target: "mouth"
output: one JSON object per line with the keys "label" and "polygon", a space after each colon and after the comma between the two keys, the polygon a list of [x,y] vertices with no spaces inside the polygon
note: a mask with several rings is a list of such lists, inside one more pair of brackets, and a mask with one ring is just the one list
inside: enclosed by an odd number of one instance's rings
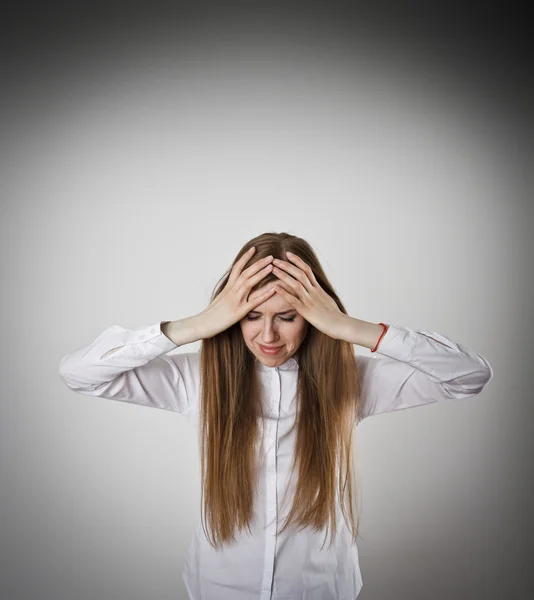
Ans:
{"label": "mouth", "polygon": [[283,346],[273,347],[259,345],[260,350],[265,354],[272,355],[276,354],[282,350]]}

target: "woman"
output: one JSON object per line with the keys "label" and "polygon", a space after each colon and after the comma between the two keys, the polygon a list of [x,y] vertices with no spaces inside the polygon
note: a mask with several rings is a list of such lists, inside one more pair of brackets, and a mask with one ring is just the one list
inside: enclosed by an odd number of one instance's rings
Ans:
{"label": "woman", "polygon": [[[421,332],[390,323],[370,323],[349,316],[326,276],[312,248],[304,239],[285,233],[265,233],[247,242],[215,289],[210,305],[197,315],[177,321],[165,321],[131,330],[116,326],[108,328],[90,344],[62,357],[59,376],[70,389],[79,393],[181,412],[198,428],[201,458],[202,508],[198,527],[189,548],[183,576],[191,600],[302,600],[354,600],[362,588],[356,543],[358,533],[357,504],[354,500],[352,451],[354,426],[367,416],[427,404],[443,399],[464,399],[480,394],[494,374],[487,360],[466,346],[437,333]],[[170,350],[202,339],[200,351],[167,355]],[[372,357],[355,355],[353,344],[371,349]],[[331,543],[324,546],[329,530]]]}

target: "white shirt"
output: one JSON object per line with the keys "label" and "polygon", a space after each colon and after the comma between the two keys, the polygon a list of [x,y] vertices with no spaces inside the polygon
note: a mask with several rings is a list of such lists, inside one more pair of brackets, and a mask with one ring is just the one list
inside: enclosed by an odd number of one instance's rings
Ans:
{"label": "white shirt", "polygon": [[[355,600],[363,586],[356,545],[351,544],[350,535],[338,502],[336,538],[329,549],[331,531],[325,541],[325,531],[315,533],[311,529],[298,532],[290,527],[281,535],[276,535],[291,507],[296,481],[288,479],[294,448],[296,429],[287,436],[295,420],[295,400],[298,366],[294,357],[277,367],[266,367],[256,360],[255,366],[260,376],[265,405],[265,444],[261,452],[259,494],[255,502],[254,520],[251,524],[252,535],[246,530],[236,533],[237,542],[217,551],[207,541],[199,517],[197,529],[190,544],[182,577],[192,600]],[[93,342],[66,355],[60,360],[59,373],[62,381],[72,390],[78,393],[179,412],[198,428],[200,351],[166,355],[177,346],[161,332],[161,322],[131,330],[118,326],[111,326],[100,334]],[[386,322],[389,327],[372,356],[356,356],[362,387],[363,417],[399,410],[449,399],[465,399],[479,394],[492,378],[494,372],[487,360],[468,347],[439,334],[416,331]],[[281,505],[287,487],[287,500]]]}

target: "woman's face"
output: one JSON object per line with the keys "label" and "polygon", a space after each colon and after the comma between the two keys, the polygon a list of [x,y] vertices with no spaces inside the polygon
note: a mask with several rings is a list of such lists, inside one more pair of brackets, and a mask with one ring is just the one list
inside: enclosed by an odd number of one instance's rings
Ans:
{"label": "woman's face", "polygon": [[[307,333],[308,323],[280,294],[275,293],[265,301],[247,314],[240,322],[241,329],[244,340],[248,348],[262,364],[271,367],[279,366],[284,363],[296,353]],[[281,347],[276,354],[269,354],[262,350],[262,346],[273,347]],[[261,294],[263,290],[259,290],[249,296],[250,301]]]}

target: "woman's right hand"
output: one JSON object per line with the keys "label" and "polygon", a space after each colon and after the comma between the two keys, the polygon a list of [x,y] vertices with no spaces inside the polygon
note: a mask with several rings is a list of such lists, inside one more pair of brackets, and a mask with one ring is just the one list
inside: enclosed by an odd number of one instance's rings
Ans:
{"label": "woman's right hand", "polygon": [[246,252],[236,263],[232,269],[227,283],[224,289],[205,310],[196,316],[201,339],[210,338],[227,329],[240,320],[257,306],[265,301],[276,292],[274,288],[275,282],[266,287],[266,291],[258,295],[254,294],[254,299],[248,299],[250,289],[272,271],[272,255],[266,259],[257,261],[252,265],[242,272],[244,266],[255,252],[254,246]]}

